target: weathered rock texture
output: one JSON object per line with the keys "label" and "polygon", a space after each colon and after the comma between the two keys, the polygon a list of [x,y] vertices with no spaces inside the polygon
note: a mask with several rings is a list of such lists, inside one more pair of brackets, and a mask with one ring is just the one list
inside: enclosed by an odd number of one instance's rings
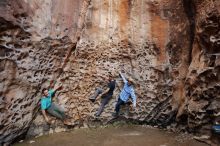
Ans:
{"label": "weathered rock texture", "polygon": [[220,86],[219,81],[219,49],[220,45],[219,38],[220,30],[219,32],[220,24],[220,1],[194,1],[194,6],[196,14],[194,17],[194,21],[192,25],[194,25],[194,33],[191,35],[194,35],[192,42],[191,51],[190,64],[186,78],[185,83],[185,92],[187,107],[185,110],[188,114],[188,126],[197,130],[205,125],[213,124],[213,115],[218,115],[219,111],[219,90]]}
{"label": "weathered rock texture", "polygon": [[[50,129],[38,113],[42,88],[47,86],[50,80],[55,78],[58,83],[63,83],[63,89],[56,94],[56,101],[65,108],[72,121],[77,124],[88,124],[94,121],[94,115],[100,104],[99,100],[92,104],[88,99],[94,92],[95,88],[104,86],[103,77],[107,77],[109,72],[116,73],[120,70],[125,70],[127,75],[133,77],[136,82],[135,89],[137,93],[137,110],[129,110],[127,105],[122,111],[124,117],[151,124],[163,126],[171,125],[177,128],[187,128],[192,131],[203,131],[214,122],[212,114],[218,112],[219,106],[218,98],[219,94],[219,52],[220,2],[216,0],[209,1],[185,0],[106,0],[67,0],[63,1],[57,0],[1,0],[0,5],[0,77],[1,81],[0,86],[0,108],[1,112],[0,119],[0,143],[10,143],[14,139],[28,130],[32,122],[31,130],[38,134]],[[106,108],[100,119],[101,123],[107,122],[111,117],[119,91],[118,87],[113,98]],[[120,87],[122,86],[121,80],[117,79]],[[56,126],[57,121],[52,127]]]}

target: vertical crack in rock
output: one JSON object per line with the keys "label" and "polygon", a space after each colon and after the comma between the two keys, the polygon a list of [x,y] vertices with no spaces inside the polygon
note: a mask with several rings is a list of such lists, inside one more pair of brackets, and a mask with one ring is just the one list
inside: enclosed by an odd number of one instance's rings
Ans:
{"label": "vertical crack in rock", "polygon": [[196,22],[195,18],[196,20],[196,9],[194,0],[183,0],[183,4],[184,10],[187,16],[189,23],[189,44],[190,42],[189,47],[189,52],[190,54],[188,55],[189,59],[188,61],[189,61],[188,63],[190,64],[192,60],[191,54],[193,47],[195,35],[195,30]]}
{"label": "vertical crack in rock", "polygon": [[88,8],[91,2],[91,0],[84,0],[83,5],[82,3],[82,8],[79,19],[77,27],[76,36],[75,34],[74,42],[72,46],[70,46],[68,50],[65,58],[60,67],[61,70],[59,70],[57,76],[56,74],[56,78],[54,75],[53,79],[55,79],[59,78],[62,73],[63,73],[63,69],[64,69],[73,51],[76,51],[77,45],[77,44],[80,40],[81,33],[79,32],[82,32],[84,27],[85,27],[84,22],[85,24],[85,19]]}

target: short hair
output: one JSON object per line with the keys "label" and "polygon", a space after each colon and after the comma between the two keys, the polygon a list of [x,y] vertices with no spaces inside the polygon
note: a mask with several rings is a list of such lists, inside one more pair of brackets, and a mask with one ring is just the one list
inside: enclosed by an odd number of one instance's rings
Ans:
{"label": "short hair", "polygon": [[49,90],[47,88],[43,88],[42,90],[42,94],[43,94],[45,90]]}

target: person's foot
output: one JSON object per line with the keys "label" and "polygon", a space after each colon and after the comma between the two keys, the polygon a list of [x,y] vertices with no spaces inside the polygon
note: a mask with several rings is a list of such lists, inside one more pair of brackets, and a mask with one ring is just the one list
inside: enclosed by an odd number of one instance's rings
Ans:
{"label": "person's foot", "polygon": [[115,112],[116,113],[114,113],[111,115],[116,118],[120,115],[119,114]]}
{"label": "person's foot", "polygon": [[100,115],[97,113],[94,114],[95,117],[99,117]]}
{"label": "person's foot", "polygon": [[70,121],[66,120],[65,120],[62,122],[66,125],[72,125],[72,123]]}
{"label": "person's foot", "polygon": [[50,120],[50,124],[55,124],[55,120]]}
{"label": "person's foot", "polygon": [[95,99],[94,98],[90,98],[88,99],[92,102],[95,102]]}
{"label": "person's foot", "polygon": [[49,125],[52,124],[52,120],[48,118],[47,117],[46,121]]}

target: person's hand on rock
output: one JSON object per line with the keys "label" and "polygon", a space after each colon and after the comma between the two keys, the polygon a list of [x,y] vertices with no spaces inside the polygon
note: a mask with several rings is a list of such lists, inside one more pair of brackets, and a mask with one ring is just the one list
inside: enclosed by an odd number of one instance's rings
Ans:
{"label": "person's hand on rock", "polygon": [[51,124],[51,120],[47,117],[46,119],[45,117],[46,122],[49,124]]}

